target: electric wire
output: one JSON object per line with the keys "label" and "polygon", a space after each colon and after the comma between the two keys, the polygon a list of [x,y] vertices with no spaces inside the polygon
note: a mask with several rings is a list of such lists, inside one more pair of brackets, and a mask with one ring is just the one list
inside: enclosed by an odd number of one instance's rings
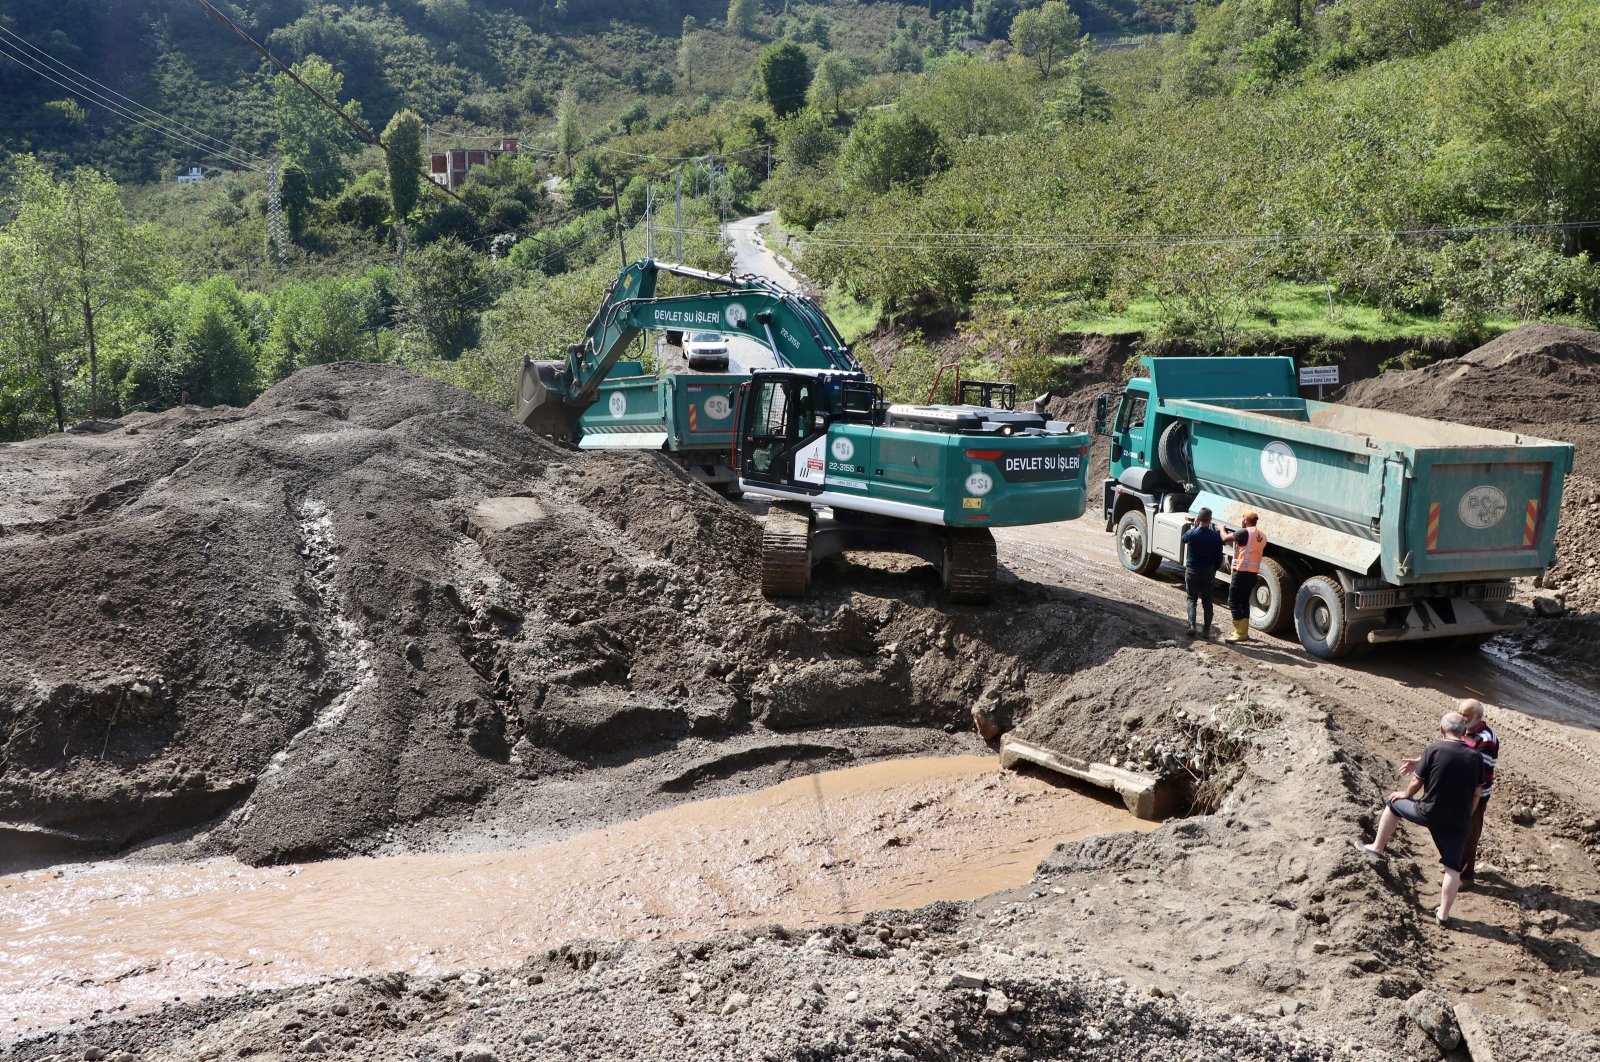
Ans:
{"label": "electric wire", "polygon": [[0,33],[18,43],[41,58],[57,72],[89,91],[88,86],[93,85],[109,97],[114,97],[168,125],[183,129],[226,150],[233,155],[245,155],[264,163],[270,163],[269,159],[217,137],[145,105],[89,76],[56,57],[1,24]]}
{"label": "electric wire", "polygon": [[239,168],[265,174],[267,169],[201,143],[171,129],[154,123],[108,99],[103,98],[60,80],[55,71],[37,65],[26,53],[18,54],[11,43],[0,38],[0,54],[47,81],[95,106],[103,108],[135,124],[153,131],[170,140],[180,142],[194,149],[204,157],[221,159]]}

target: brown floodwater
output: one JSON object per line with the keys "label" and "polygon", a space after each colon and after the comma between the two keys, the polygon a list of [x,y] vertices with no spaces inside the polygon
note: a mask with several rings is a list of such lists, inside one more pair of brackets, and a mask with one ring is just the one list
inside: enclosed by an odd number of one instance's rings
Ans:
{"label": "brown floodwater", "polygon": [[572,939],[694,939],[755,923],[816,924],[852,919],[873,910],[976,897],[1023,884],[1055,843],[1092,834],[1152,828],[1111,803],[1041,779],[999,770],[992,756],[963,756],[885,761],[804,777],[751,793],[684,804],[555,843],[494,853],[409,855],[262,868],[221,861],[152,867],[97,864],[0,877],[0,1039],[124,1005],[131,1011],[183,999],[391,969],[425,974],[511,963]]}

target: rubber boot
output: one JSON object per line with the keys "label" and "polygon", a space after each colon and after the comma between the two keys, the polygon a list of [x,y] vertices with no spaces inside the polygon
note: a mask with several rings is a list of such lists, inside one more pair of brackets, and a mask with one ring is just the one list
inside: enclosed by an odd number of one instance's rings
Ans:
{"label": "rubber boot", "polygon": [[1249,620],[1232,620],[1232,634],[1225,639],[1230,643],[1244,642],[1249,640]]}
{"label": "rubber boot", "polygon": [[1190,599],[1187,603],[1187,627],[1186,632],[1187,636],[1194,637],[1196,633],[1196,600]]}

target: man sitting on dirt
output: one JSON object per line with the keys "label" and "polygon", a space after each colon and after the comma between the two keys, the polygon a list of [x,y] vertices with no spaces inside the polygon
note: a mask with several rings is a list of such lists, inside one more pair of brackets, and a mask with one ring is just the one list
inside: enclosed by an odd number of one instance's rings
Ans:
{"label": "man sitting on dirt", "polygon": [[1183,534],[1181,540],[1185,550],[1185,587],[1187,598],[1187,634],[1191,637],[1196,636],[1196,604],[1198,600],[1203,606],[1203,637],[1210,639],[1212,632],[1215,576],[1223,561],[1222,537],[1212,524],[1213,514],[1209,508],[1201,508],[1196,515],[1195,525]]}
{"label": "man sitting on dirt", "polygon": [[1447,925],[1460,884],[1466,840],[1484,777],[1483,761],[1477,751],[1466,744],[1467,718],[1455,710],[1442,716],[1440,723],[1441,739],[1428,745],[1419,759],[1406,761],[1401,772],[1413,775],[1406,788],[1389,794],[1373,845],[1367,846],[1351,842],[1370,859],[1382,858],[1401,818],[1428,827],[1444,868],[1440,906],[1434,911],[1437,923]]}

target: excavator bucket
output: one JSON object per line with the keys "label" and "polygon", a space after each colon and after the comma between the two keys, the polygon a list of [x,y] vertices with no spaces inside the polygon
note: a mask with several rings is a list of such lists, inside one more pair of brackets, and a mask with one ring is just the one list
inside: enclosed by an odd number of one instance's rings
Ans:
{"label": "excavator bucket", "polygon": [[558,442],[571,443],[575,438],[578,420],[582,410],[574,408],[563,401],[563,380],[567,367],[565,362],[537,362],[525,357],[519,382],[517,419],[524,425],[539,434]]}

